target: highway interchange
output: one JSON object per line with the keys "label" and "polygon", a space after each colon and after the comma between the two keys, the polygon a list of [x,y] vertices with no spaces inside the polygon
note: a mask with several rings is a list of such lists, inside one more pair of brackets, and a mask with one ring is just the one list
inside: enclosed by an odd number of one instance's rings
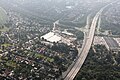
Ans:
{"label": "highway interchange", "polygon": [[81,54],[82,55],[78,56],[78,58],[75,63],[73,67],[71,69],[67,75],[64,79],[65,80],[73,80],[81,68],[83,64],[84,63],[90,49],[92,44],[95,32],[98,20],[104,9],[110,5],[113,5],[111,4],[116,2],[117,1],[113,2],[107,5],[100,9],[100,10],[95,16],[93,19],[90,29],[90,30],[87,36],[85,45],[84,46],[81,52]]}

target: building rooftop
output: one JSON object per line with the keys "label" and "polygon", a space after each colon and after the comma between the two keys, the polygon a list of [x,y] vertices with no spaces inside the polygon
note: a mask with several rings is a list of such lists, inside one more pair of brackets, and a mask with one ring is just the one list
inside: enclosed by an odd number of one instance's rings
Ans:
{"label": "building rooftop", "polygon": [[41,37],[41,38],[48,39],[52,37],[53,35],[54,37],[54,33],[52,32],[50,32],[42,36]]}
{"label": "building rooftop", "polygon": [[48,41],[53,42],[57,42],[61,40],[61,37],[52,32],[50,32],[40,37],[46,39]]}
{"label": "building rooftop", "polygon": [[53,36],[47,39],[48,41],[53,42],[57,42],[61,40],[61,37],[60,37],[56,35]]}

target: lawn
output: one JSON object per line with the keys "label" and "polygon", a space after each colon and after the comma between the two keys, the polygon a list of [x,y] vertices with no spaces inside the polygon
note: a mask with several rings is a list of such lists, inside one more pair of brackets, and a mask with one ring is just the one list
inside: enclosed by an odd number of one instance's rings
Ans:
{"label": "lawn", "polygon": [[6,44],[2,44],[2,46],[6,47],[13,46],[10,44],[5,43]]}
{"label": "lawn", "polygon": [[7,18],[7,15],[4,9],[0,7],[0,25],[2,25],[6,22]]}
{"label": "lawn", "polygon": [[37,58],[44,58],[48,61],[50,62],[54,62],[54,59],[52,58],[47,57],[43,55],[39,54],[36,53],[35,56]]}
{"label": "lawn", "polygon": [[9,31],[9,28],[5,27],[2,29],[0,29],[1,32],[4,32]]}
{"label": "lawn", "polygon": [[13,61],[7,61],[6,64],[7,66],[14,67],[14,68],[18,65]]}
{"label": "lawn", "polygon": [[[0,28],[5,24],[8,18],[7,19],[7,15],[4,9],[0,7]],[[5,32],[9,30],[10,29],[4,26],[4,28],[0,29],[1,32]]]}

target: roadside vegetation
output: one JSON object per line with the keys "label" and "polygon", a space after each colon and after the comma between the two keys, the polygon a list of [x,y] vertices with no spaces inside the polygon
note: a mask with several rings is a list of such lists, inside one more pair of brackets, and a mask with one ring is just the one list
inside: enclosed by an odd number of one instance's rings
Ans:
{"label": "roadside vegetation", "polygon": [[106,46],[98,45],[93,48],[95,48],[95,52],[91,47],[91,49],[87,58],[83,66],[77,76],[75,80],[119,80],[120,78],[120,52],[117,53],[119,54],[115,54],[111,51],[109,51],[104,47]]}

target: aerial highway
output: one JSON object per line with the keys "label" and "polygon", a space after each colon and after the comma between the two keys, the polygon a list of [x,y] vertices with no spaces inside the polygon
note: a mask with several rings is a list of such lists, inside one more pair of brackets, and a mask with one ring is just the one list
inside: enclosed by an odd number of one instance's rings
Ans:
{"label": "aerial highway", "polygon": [[78,58],[75,63],[74,65],[64,79],[65,80],[73,80],[81,68],[87,56],[93,41],[94,36],[97,24],[99,18],[104,9],[110,5],[113,5],[111,4],[116,2],[117,1],[113,2],[107,5],[100,9],[100,10],[95,16],[93,19],[90,29],[90,30],[87,36],[85,45],[84,46],[81,52],[81,54],[82,55],[78,56]]}
{"label": "aerial highway", "polygon": [[75,76],[76,76],[83,64],[87,56],[92,43],[93,39],[96,26],[97,22],[97,20],[99,17],[99,15],[96,15],[93,20],[90,30],[89,34],[87,38],[87,40],[81,54],[77,60],[75,64],[64,80],[73,80]]}

